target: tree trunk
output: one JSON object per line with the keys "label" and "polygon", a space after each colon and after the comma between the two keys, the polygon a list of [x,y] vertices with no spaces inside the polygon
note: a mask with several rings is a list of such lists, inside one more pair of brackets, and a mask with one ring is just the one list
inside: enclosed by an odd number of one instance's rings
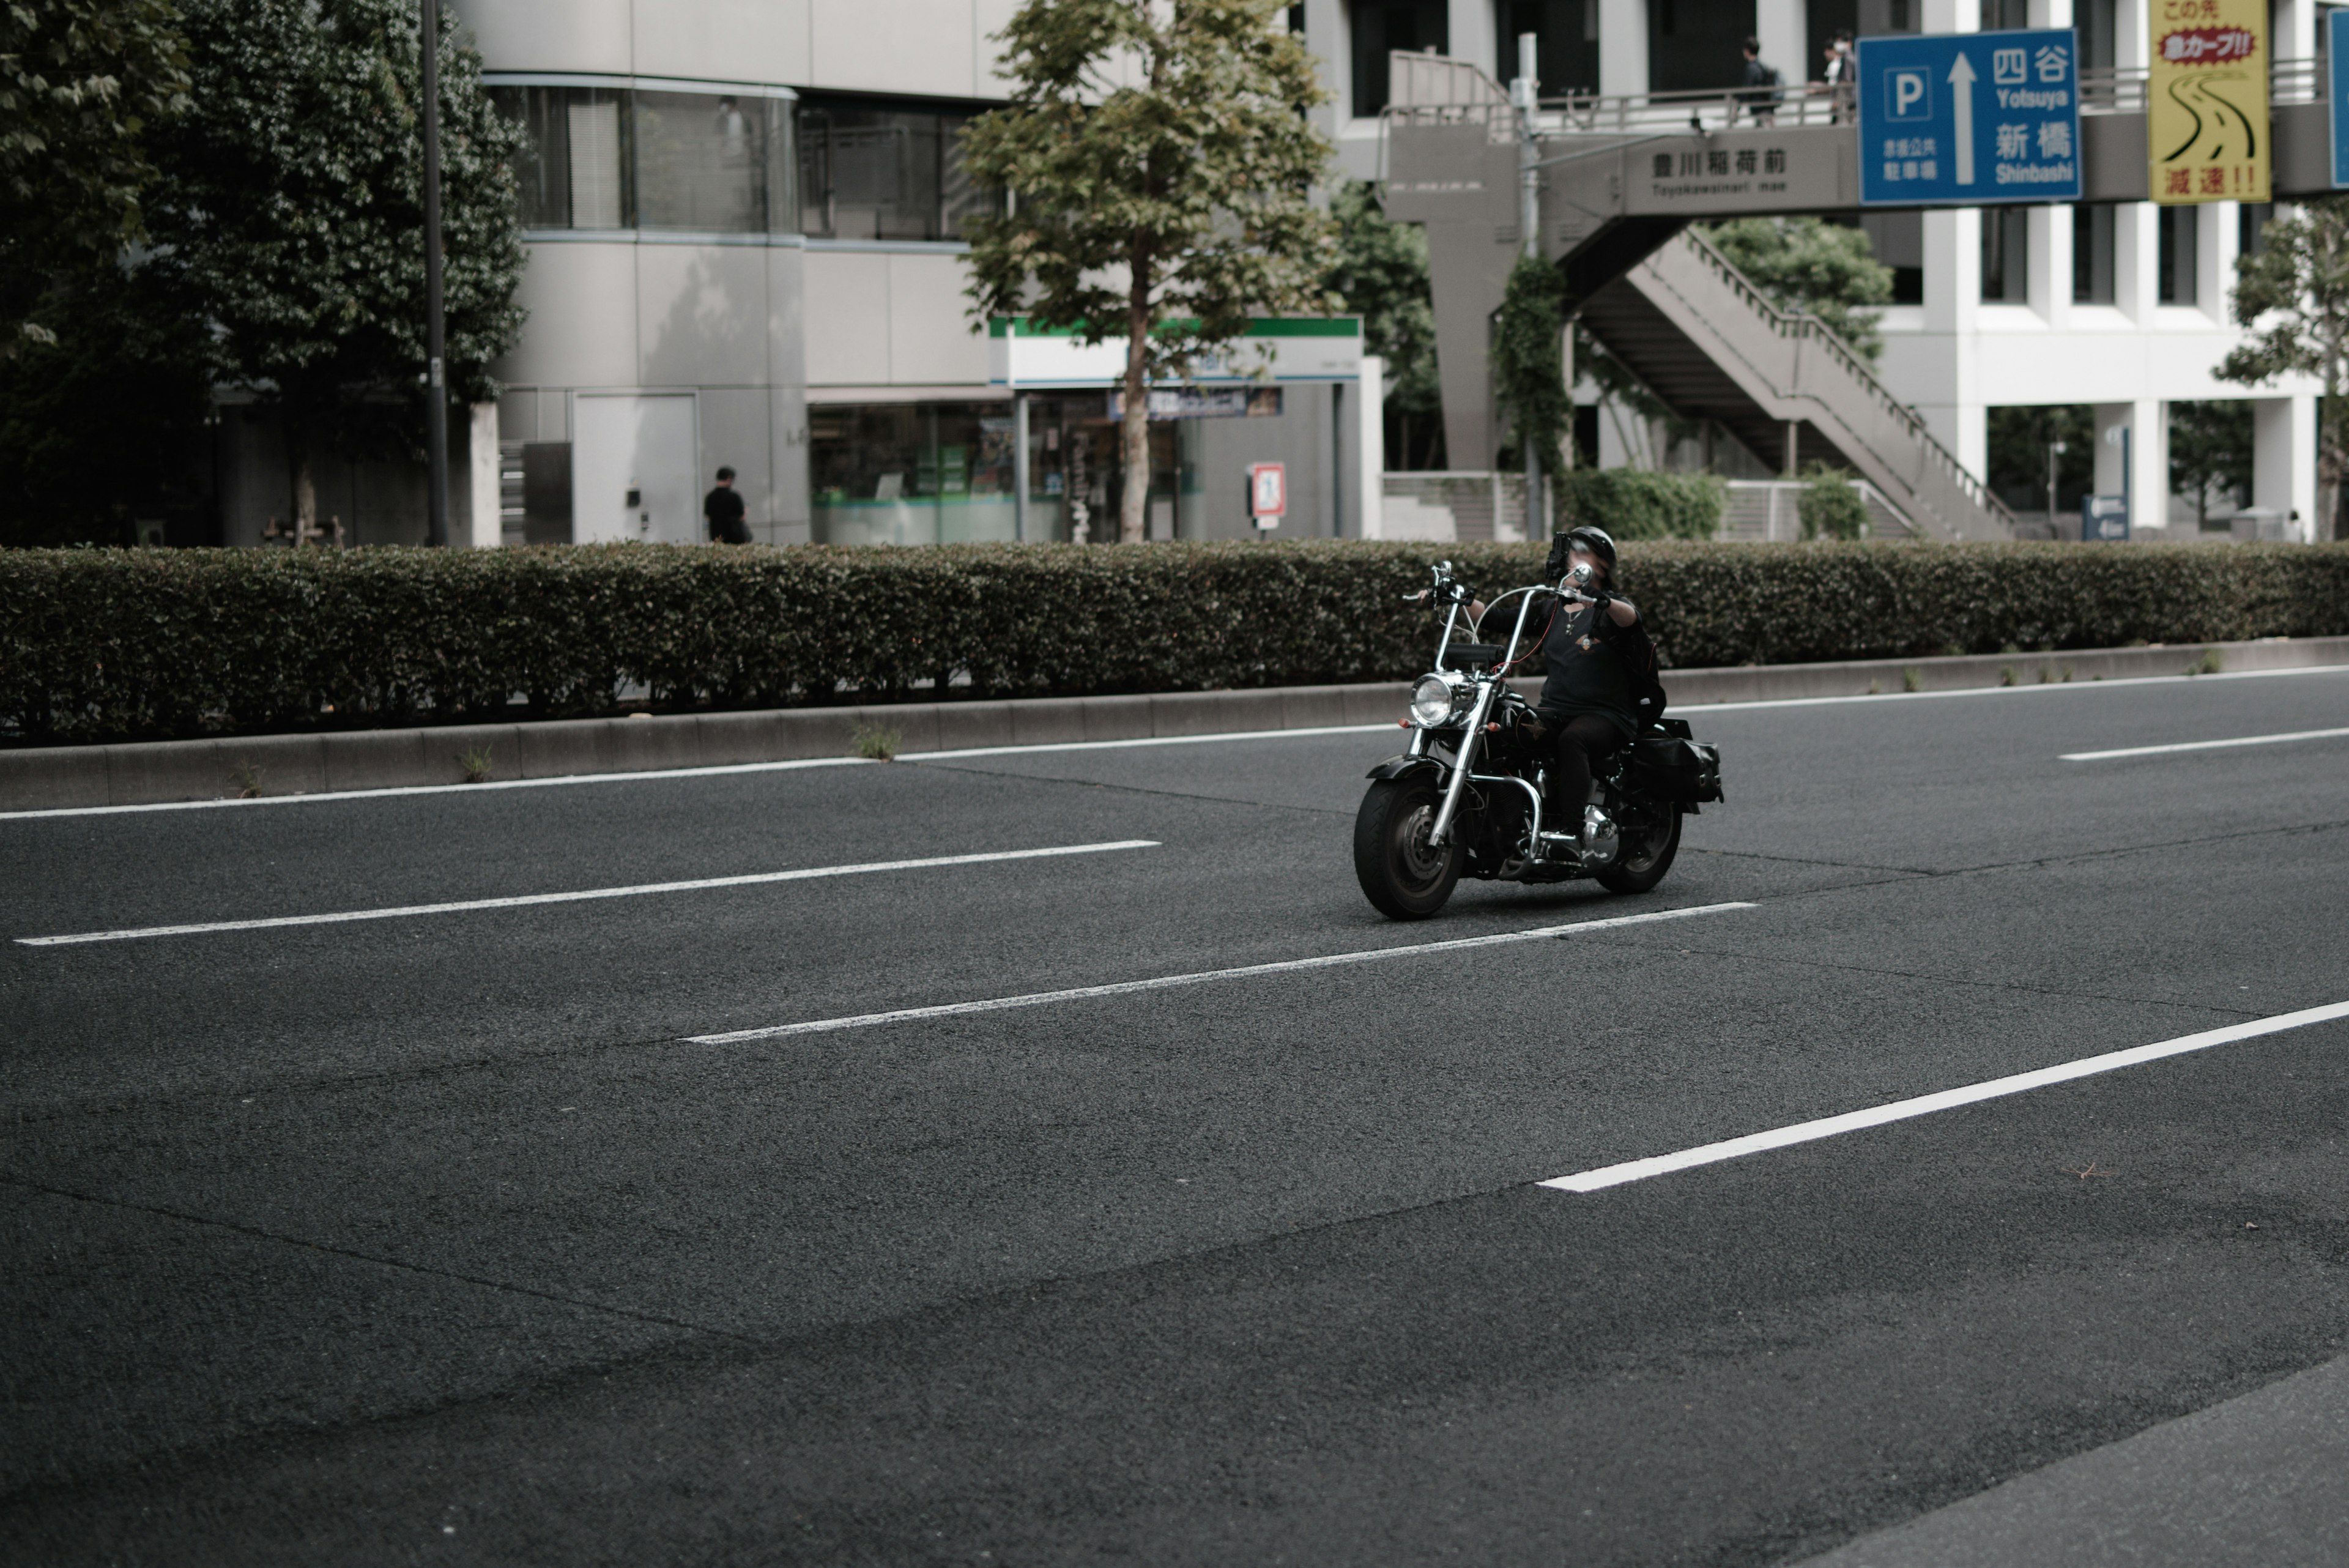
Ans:
{"label": "tree trunk", "polygon": [[1150,254],[1146,242],[1138,239],[1131,251],[1129,304],[1129,350],[1124,379],[1124,407],[1122,437],[1123,483],[1121,498],[1119,535],[1122,543],[1142,543],[1146,537],[1150,479],[1148,441],[1147,372],[1150,318]]}

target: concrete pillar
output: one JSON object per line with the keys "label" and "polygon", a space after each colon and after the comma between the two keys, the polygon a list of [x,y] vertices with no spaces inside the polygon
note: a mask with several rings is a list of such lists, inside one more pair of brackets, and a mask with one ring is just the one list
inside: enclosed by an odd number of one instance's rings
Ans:
{"label": "concrete pillar", "polygon": [[1351,113],[1351,45],[1348,9],[1342,0],[1304,0],[1306,46],[1317,58],[1322,81],[1333,96],[1333,102],[1312,109],[1308,116],[1319,129],[1334,137]]}
{"label": "concrete pillar", "polygon": [[1606,96],[1644,95],[1649,89],[1648,28],[1647,0],[1592,0],[1600,6],[1599,59],[1599,91]]}
{"label": "concrete pillar", "polygon": [[1447,10],[1448,57],[1472,63],[1505,82],[1515,74],[1516,46],[1513,38],[1504,45],[1498,35],[1500,7],[1489,0],[1449,0]]}
{"label": "concrete pillar", "polygon": [[2055,331],[2066,328],[2073,289],[2073,208],[2066,205],[2029,209],[2028,219],[2028,303]]}
{"label": "concrete pillar", "polygon": [[2312,0],[2273,0],[2270,9],[2275,34],[2271,45],[2273,58],[2278,61],[2316,58],[2320,47],[2317,33],[2320,6]]}
{"label": "concrete pillar", "polygon": [[2148,202],[2115,206],[2115,305],[2140,326],[2150,326],[2159,299],[2158,278],[2159,242],[2158,208]]}
{"label": "concrete pillar", "polygon": [[2222,326],[2232,321],[2231,297],[2240,234],[2238,202],[2213,202],[2199,208],[2197,244],[2197,306]]}
{"label": "concrete pillar", "polygon": [[[2132,534],[2166,526],[2168,514],[2166,405],[2157,400],[2140,400],[2131,402],[2095,406],[2095,491],[2098,493],[2121,493],[2126,488],[2130,495]],[[2125,427],[2130,430],[2130,483],[2124,486],[2118,430]]]}
{"label": "concrete pillar", "polygon": [[462,542],[480,548],[495,548],[502,544],[502,485],[499,408],[494,400],[472,405],[471,411],[467,473],[469,531]]}
{"label": "concrete pillar", "polygon": [[2252,505],[2298,516],[2292,535],[2307,543],[2316,539],[2319,516],[2316,453],[2316,399],[2312,396],[2253,400],[2255,442]]}
{"label": "concrete pillar", "polygon": [[1383,365],[1380,356],[1362,357],[1354,403],[1359,430],[1355,448],[1357,462],[1355,490],[1359,536],[1369,540],[1382,537],[1381,519],[1384,462],[1383,441]]}
{"label": "concrete pillar", "polygon": [[1928,34],[1976,32],[1981,30],[1979,0],[1924,0],[1921,8],[1921,32]]}
{"label": "concrete pillar", "polygon": [[1760,42],[1762,61],[1778,70],[1788,85],[1805,82],[1818,73],[1810,68],[1811,51],[1807,35],[1807,22],[1806,0],[1755,0],[1756,35]]}

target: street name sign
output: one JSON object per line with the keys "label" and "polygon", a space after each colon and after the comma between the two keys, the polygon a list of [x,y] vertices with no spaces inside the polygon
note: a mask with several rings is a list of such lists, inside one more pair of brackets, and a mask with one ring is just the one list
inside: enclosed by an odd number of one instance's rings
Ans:
{"label": "street name sign", "polygon": [[2082,194],[2076,36],[2069,28],[1861,38],[1857,43],[1856,74],[1859,89],[1860,194],[1862,205],[1894,206],[2045,203],[2077,201]]}

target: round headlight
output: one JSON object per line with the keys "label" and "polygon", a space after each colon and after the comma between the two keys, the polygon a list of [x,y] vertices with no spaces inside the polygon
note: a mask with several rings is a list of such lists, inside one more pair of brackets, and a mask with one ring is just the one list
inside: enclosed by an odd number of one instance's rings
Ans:
{"label": "round headlight", "polygon": [[1413,722],[1420,728],[1432,728],[1443,724],[1453,716],[1455,703],[1454,687],[1438,675],[1430,674],[1421,678],[1413,686],[1410,701],[1410,711]]}

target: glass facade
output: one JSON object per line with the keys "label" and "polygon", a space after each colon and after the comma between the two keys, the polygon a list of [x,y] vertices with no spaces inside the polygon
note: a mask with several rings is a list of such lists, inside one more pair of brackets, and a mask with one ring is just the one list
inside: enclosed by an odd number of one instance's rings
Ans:
{"label": "glass facade", "polygon": [[793,102],[782,98],[565,86],[491,86],[493,103],[525,130],[528,143],[516,170],[524,227],[582,230],[667,229],[708,233],[792,232],[796,213]]}
{"label": "glass facade", "polygon": [[813,97],[801,103],[798,161],[802,233],[846,239],[947,241],[964,238],[967,221],[999,210],[996,193],[972,184],[964,171],[958,140],[961,128],[979,111],[901,106],[875,100]]}

